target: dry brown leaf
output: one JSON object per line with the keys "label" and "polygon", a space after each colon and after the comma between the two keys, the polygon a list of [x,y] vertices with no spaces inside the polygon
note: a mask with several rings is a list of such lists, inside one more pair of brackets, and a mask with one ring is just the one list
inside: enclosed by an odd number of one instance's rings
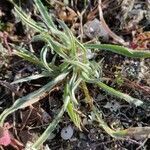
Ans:
{"label": "dry brown leaf", "polygon": [[150,31],[146,31],[148,32],[143,32],[136,35],[135,36],[133,39],[132,43],[131,44],[131,48],[134,49],[142,50],[149,49],[148,45],[150,45]]}
{"label": "dry brown leaf", "polygon": [[59,18],[60,19],[67,23],[72,23],[76,21],[77,15],[75,11],[69,7],[65,6],[67,7],[62,7],[57,10],[57,15]]}

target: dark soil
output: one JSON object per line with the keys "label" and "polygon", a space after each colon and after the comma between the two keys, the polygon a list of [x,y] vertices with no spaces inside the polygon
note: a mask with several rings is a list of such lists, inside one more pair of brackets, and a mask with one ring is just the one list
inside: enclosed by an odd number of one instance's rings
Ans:
{"label": "dark soil", "polygon": [[[71,122],[66,113],[61,122],[54,132],[54,136],[52,139],[48,139],[44,145],[48,145],[51,150],[83,150],[81,149],[90,150],[150,150],[150,139],[124,139],[122,140],[113,138],[100,128],[98,127],[97,123],[88,123],[88,118],[91,115],[85,102],[83,101],[84,95],[79,91],[78,97],[81,99],[80,105],[82,112],[88,117],[83,119],[83,123],[84,127],[82,132],[77,129]],[[93,59],[98,60],[103,59],[102,63],[103,69],[103,77],[110,79],[105,82],[119,91],[140,99],[145,102],[145,105],[150,102],[150,73],[148,74],[150,67],[150,59],[143,60],[127,58],[110,52],[99,52]],[[35,73],[39,73],[42,71],[36,66],[27,62],[16,56],[10,55],[8,53],[7,45],[3,42],[3,38],[1,36],[0,40],[7,53],[8,54],[4,58],[0,56],[0,80],[0,112],[3,112],[7,108],[11,106],[16,99],[33,91],[45,84],[51,79],[48,78],[40,79],[14,86],[10,85],[10,83],[18,78],[26,77]],[[94,86],[89,84],[88,87],[95,104],[99,107],[103,114],[103,117],[110,127],[114,129],[125,129],[131,127],[138,127],[150,126],[150,109],[147,109],[130,105],[123,101],[110,96],[102,90]],[[119,0],[114,0],[109,1],[103,0],[104,6],[103,10],[106,21],[111,30],[119,36],[124,38],[127,42],[132,42],[134,37],[133,32],[138,33],[142,28],[142,33],[149,31],[150,21],[148,18],[148,0],[136,0],[134,6],[128,14],[128,18],[123,18],[125,13]],[[15,113],[15,117],[11,115],[6,119],[10,124],[15,122],[15,126],[12,132],[13,136],[24,144],[30,139],[32,141],[44,131],[48,125],[37,115],[41,113],[41,109],[48,113],[51,122],[52,120],[62,104],[62,90],[61,92],[62,85],[61,85],[53,91],[45,98],[41,100],[36,104],[34,105],[35,111],[33,111],[28,121],[25,124],[25,116],[29,114],[30,108],[20,110]],[[12,11],[14,6],[5,0],[0,0],[0,33],[8,32],[8,43],[11,43],[19,45],[22,43],[28,47],[32,44],[37,56],[39,56],[39,52],[44,43],[39,43],[37,42],[31,43],[31,38],[32,34],[27,32],[20,20],[18,20]],[[68,7],[77,12],[77,11],[81,12],[86,8],[83,18],[83,25],[89,21],[87,16],[90,14],[97,5],[97,1],[95,0],[86,1],[87,8],[85,7],[83,3],[77,0],[72,1],[68,1]],[[74,133],[72,138],[68,140],[64,140],[60,135],[62,128],[67,126],[71,125],[74,130]],[[33,3],[28,0],[25,1],[21,1],[23,9],[27,12],[31,12],[33,18],[39,20],[38,15],[34,13]],[[62,11],[62,5],[58,10],[58,5],[49,6],[48,1],[43,1],[45,5],[54,15],[60,19],[64,19],[59,16],[57,10]],[[72,26],[79,23],[79,18],[77,17],[76,21],[64,20],[69,27],[73,30],[74,34],[79,36],[81,32]],[[142,19],[134,20],[135,19],[133,11],[137,11],[137,6],[140,10],[145,12]],[[114,43],[113,39],[109,38],[107,42],[103,39],[103,43]],[[83,35],[83,41],[92,40],[84,35]],[[99,18],[98,12],[91,17]],[[9,150],[14,149],[10,146],[3,149]],[[147,69],[143,71],[143,67],[147,67]],[[100,36],[97,40],[101,40]],[[126,81],[122,82],[123,78]]]}

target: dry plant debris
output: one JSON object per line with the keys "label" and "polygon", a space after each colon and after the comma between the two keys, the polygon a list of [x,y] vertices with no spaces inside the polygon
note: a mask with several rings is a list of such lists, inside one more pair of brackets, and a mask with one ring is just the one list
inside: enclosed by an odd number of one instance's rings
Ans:
{"label": "dry plant debris", "polygon": [[[142,1],[138,0],[110,0],[87,0],[81,1],[77,0],[71,1],[65,0],[43,1],[37,0],[32,1],[28,0],[16,5],[11,4],[12,0],[7,1],[1,0],[0,5],[0,93],[0,149],[13,149],[17,150],[28,149],[52,150],[61,149],[90,149],[94,150],[101,149],[150,149],[149,143],[150,133],[150,60],[149,56],[150,48],[150,33],[149,29],[150,23],[150,4],[149,0]],[[108,94],[116,93],[116,98]],[[127,101],[127,102],[119,100],[119,97]],[[67,68],[69,72],[63,72]],[[48,14],[44,12],[48,9]],[[50,21],[54,18],[54,22]],[[114,43],[118,45],[110,45]],[[82,72],[82,77],[79,76]],[[121,92],[116,92],[114,89]],[[61,22],[62,19],[65,23]]]}

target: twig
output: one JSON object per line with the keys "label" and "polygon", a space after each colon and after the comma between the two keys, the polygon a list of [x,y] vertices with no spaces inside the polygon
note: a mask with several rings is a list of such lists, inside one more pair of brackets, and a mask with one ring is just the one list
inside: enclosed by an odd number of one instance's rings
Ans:
{"label": "twig", "polygon": [[98,7],[99,11],[99,15],[100,21],[102,25],[105,30],[109,35],[111,37],[117,42],[125,46],[127,46],[127,44],[123,39],[118,36],[113,32],[112,32],[106,23],[104,19],[102,9],[102,5],[101,0],[99,0],[99,4]]}
{"label": "twig", "polygon": [[7,32],[5,30],[4,32],[0,32],[0,38],[1,38],[4,45],[7,49],[10,56],[12,55],[12,50],[9,45],[8,42],[8,37],[9,37]]}
{"label": "twig", "polygon": [[80,40],[82,43],[83,39],[83,16],[86,11],[87,8],[86,8],[80,13],[78,10],[77,13],[79,17],[80,23],[80,33],[81,31]]}
{"label": "twig", "polygon": [[140,145],[140,143],[135,140],[134,140],[130,138],[126,138],[128,139],[124,139],[130,142],[134,143],[138,145]]}
{"label": "twig", "polygon": [[115,139],[108,141],[95,144],[94,142],[91,146],[92,149],[94,149],[99,146],[103,145],[107,145],[111,143],[116,141],[118,139]]}
{"label": "twig", "polygon": [[10,90],[10,91],[14,93],[18,96],[21,97],[22,96],[21,93],[20,94],[17,90],[16,92],[16,87],[10,84],[9,82],[3,81],[0,80],[0,85],[1,85],[5,87]]}
{"label": "twig", "polygon": [[136,150],[140,150],[143,146],[144,148],[145,143],[147,142],[148,138],[146,138],[143,142]]}
{"label": "twig", "polygon": [[27,123],[27,122],[29,119],[33,110],[33,106],[31,104],[29,112],[24,122],[23,123],[23,124],[20,130],[23,130]]}

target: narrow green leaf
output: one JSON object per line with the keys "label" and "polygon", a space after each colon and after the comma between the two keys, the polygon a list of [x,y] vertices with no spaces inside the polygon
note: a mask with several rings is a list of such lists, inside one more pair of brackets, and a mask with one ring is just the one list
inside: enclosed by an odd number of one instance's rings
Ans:
{"label": "narrow green leaf", "polygon": [[52,68],[50,68],[49,64],[48,64],[46,59],[48,50],[48,47],[46,46],[44,46],[41,51],[40,56],[41,60],[43,63],[43,64],[48,71],[51,72],[53,71]]}
{"label": "narrow green leaf", "polygon": [[61,109],[60,111],[52,122],[51,124],[50,122],[50,124],[44,132],[40,137],[32,146],[32,148],[36,149],[37,150],[39,149],[42,144],[46,141],[51,134],[52,132],[56,127],[60,121],[68,105],[70,98],[69,96],[66,96],[64,100],[64,104]]}
{"label": "narrow green leaf", "polygon": [[52,19],[52,18],[51,14],[48,13],[46,9],[43,5],[41,1],[42,0],[34,0],[34,2],[36,5],[36,6],[38,9],[41,15],[44,20],[44,21],[48,27],[51,27],[56,28],[56,27]]}
{"label": "narrow green leaf", "polygon": [[22,9],[20,9],[12,0],[8,0],[14,5],[14,8],[16,12],[22,20],[22,21],[34,29],[39,32],[47,32],[47,30],[39,26],[33,19],[29,18],[29,16],[24,13]]}
{"label": "narrow green leaf", "polygon": [[95,120],[98,121],[100,127],[102,127],[105,131],[107,133],[114,138],[120,139],[126,136],[124,135],[127,135],[127,131],[125,130],[118,130],[116,131],[111,129],[107,124],[102,118],[102,114],[98,109],[97,107],[93,106],[92,110],[92,114],[93,112],[95,116]]}
{"label": "narrow green leaf", "polygon": [[66,84],[66,89],[65,93],[69,95],[70,99],[70,100],[67,107],[67,111],[70,118],[77,128],[78,127],[81,131],[81,119],[78,113],[76,112],[78,111],[75,111],[77,108],[78,103],[76,98],[75,97],[75,91],[77,87],[80,83],[81,82],[81,78],[77,79],[77,73],[74,71],[72,76],[69,82],[69,83]]}
{"label": "narrow green leaf", "polygon": [[14,49],[17,49],[13,51],[15,55],[16,55],[24,59],[25,60],[26,60],[38,66],[44,67],[43,66],[43,64],[38,57],[37,57],[31,52],[30,52],[24,48],[18,46],[14,46],[13,45]]}
{"label": "narrow green leaf", "polygon": [[79,76],[77,79],[77,75],[78,76],[76,72],[74,71],[72,76],[68,84],[69,90],[68,88],[68,92],[70,96],[72,101],[77,105],[78,105],[78,102],[75,96],[75,91],[76,89],[79,85],[82,80]]}
{"label": "narrow green leaf", "polygon": [[144,138],[149,138],[150,136],[150,127],[132,127],[127,129],[121,130],[116,130],[116,131],[111,129],[107,124],[102,118],[102,113],[94,106],[93,105],[92,113],[94,113],[95,117],[95,121],[98,121],[100,127],[102,127],[105,131],[107,133],[114,138],[118,139],[129,138],[136,138],[140,139],[139,138],[143,139]]}
{"label": "narrow green leaf", "polygon": [[110,87],[105,84],[101,82],[98,82],[97,85],[104,90],[110,94],[119,98],[122,99],[126,100],[128,103],[131,103],[135,105],[136,106],[142,106],[143,104],[144,103],[140,100],[132,97],[127,94],[122,93],[116,90],[111,87]]}
{"label": "narrow green leaf", "polygon": [[77,66],[83,70],[85,71],[83,72],[89,73],[89,72],[91,69],[89,65],[90,64],[86,64],[79,61],[66,59],[66,60],[63,61],[71,64]]}
{"label": "narrow green leaf", "polygon": [[98,121],[100,127],[102,127],[105,131],[105,132],[109,134],[110,136],[115,137],[113,134],[114,133],[114,129],[113,131],[102,118],[102,113],[98,110],[99,109],[95,106],[92,107],[92,112],[94,115],[95,119],[94,120]]}
{"label": "narrow green leaf", "polygon": [[69,49],[67,48],[69,47],[66,47],[55,40],[49,35],[47,34],[39,34],[41,35],[37,35],[33,37],[34,42],[36,40],[41,40],[47,43],[48,43],[48,45],[51,49],[52,50],[57,53],[57,54],[63,58],[67,59],[68,57],[64,51],[65,50]]}
{"label": "narrow green leaf", "polygon": [[64,22],[60,20],[58,20],[59,23],[64,30],[65,33],[66,31],[66,35],[70,38],[68,38],[70,46],[70,50],[72,51],[68,52],[74,56],[76,56],[77,52],[76,51],[76,45],[75,36],[74,38],[73,34]]}
{"label": "narrow green leaf", "polygon": [[55,85],[61,81],[66,77],[68,73],[63,73],[61,74],[51,81],[39,89],[27,95],[22,97],[22,98],[17,99],[12,106],[4,111],[0,116],[0,124],[2,124],[7,116],[13,112],[19,109],[25,108],[25,107],[29,106],[38,101],[47,95],[47,94]]}
{"label": "narrow green leaf", "polygon": [[[60,37],[60,41],[61,39],[63,43],[69,44],[68,41],[69,40],[65,33],[60,31],[56,28],[54,23],[53,22],[51,15],[49,14],[48,13],[43,5],[40,0],[35,0],[35,3],[39,10],[44,20],[52,33],[58,36],[59,39]],[[48,33],[48,30],[43,28],[36,23],[33,19],[29,18],[30,17],[26,15],[13,1],[11,1],[15,7],[15,10],[16,12],[20,17],[23,21],[25,23],[29,26],[36,30],[37,32],[41,32],[42,34],[44,31],[44,34]]]}
{"label": "narrow green leaf", "polygon": [[107,44],[85,44],[84,46],[87,48],[99,49],[104,50],[110,51],[115,53],[123,55],[128,57],[139,58],[150,58],[150,51],[143,51],[133,50],[122,46]]}
{"label": "narrow green leaf", "polygon": [[46,73],[42,73],[44,74],[39,74],[33,75],[23,78],[17,80],[12,82],[11,84],[16,84],[26,82],[33,80],[35,80],[41,78],[50,76],[50,74]]}
{"label": "narrow green leaf", "polygon": [[77,114],[76,110],[75,112],[75,107],[73,102],[70,100],[67,107],[67,112],[69,116],[75,125],[75,126],[81,130],[81,119],[79,115],[80,114]]}

